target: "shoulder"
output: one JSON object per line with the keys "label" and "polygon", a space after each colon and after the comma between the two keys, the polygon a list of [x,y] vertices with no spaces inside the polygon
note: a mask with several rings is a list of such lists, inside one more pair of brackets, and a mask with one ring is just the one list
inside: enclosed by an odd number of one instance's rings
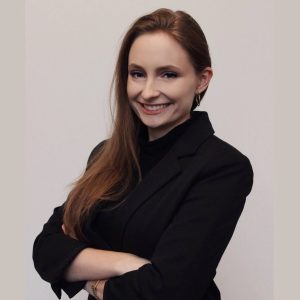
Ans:
{"label": "shoulder", "polygon": [[212,149],[215,149],[216,153],[217,154],[223,153],[221,154],[226,155],[227,155],[230,157],[237,159],[245,159],[247,158],[245,154],[244,154],[235,146],[226,141],[215,135],[213,135],[209,142],[212,144],[210,145]]}
{"label": "shoulder", "polygon": [[239,182],[249,194],[253,184],[253,177],[254,175],[252,165],[248,157],[234,146],[218,137],[213,135],[205,141],[197,150],[196,157],[198,168],[198,175],[201,174],[206,178],[210,178],[214,180],[223,179],[225,183],[226,181]]}
{"label": "shoulder", "polygon": [[205,141],[197,150],[197,157],[204,157],[206,161],[213,165],[216,164],[222,165],[230,163],[242,163],[247,165],[251,165],[249,158],[239,150],[236,147],[215,135],[213,135]]}

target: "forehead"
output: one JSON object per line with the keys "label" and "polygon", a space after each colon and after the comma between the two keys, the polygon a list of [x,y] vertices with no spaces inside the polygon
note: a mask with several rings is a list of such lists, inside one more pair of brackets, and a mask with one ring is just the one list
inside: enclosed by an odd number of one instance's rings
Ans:
{"label": "forehead", "polygon": [[130,64],[132,63],[144,66],[145,67],[151,67],[163,65],[175,65],[179,67],[186,68],[193,67],[190,63],[188,54],[184,48],[172,37],[166,33],[162,32],[156,32],[154,33],[149,33],[143,34],[137,38],[133,43],[130,49],[128,63]]}

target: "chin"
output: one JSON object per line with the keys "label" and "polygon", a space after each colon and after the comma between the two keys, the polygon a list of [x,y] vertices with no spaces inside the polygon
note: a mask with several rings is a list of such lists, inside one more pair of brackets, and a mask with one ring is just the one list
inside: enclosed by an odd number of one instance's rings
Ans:
{"label": "chin", "polygon": [[160,124],[164,124],[168,122],[168,118],[163,117],[159,116],[161,117],[146,116],[142,114],[140,114],[140,118],[143,122],[143,123],[148,125],[146,126],[152,126],[156,127],[162,125]]}

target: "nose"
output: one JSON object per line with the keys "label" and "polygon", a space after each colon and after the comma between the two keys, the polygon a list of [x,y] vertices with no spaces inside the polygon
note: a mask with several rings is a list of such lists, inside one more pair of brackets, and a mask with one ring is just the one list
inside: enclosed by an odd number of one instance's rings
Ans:
{"label": "nose", "polygon": [[142,90],[141,97],[145,100],[147,100],[158,97],[160,95],[160,91],[157,89],[155,87],[153,80],[149,79],[145,84]]}

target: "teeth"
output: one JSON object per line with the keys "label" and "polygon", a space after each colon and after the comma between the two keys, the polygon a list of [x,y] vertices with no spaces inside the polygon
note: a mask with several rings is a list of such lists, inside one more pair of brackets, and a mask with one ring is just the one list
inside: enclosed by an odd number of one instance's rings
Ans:
{"label": "teeth", "polygon": [[144,103],[144,107],[149,110],[153,111],[158,110],[162,108],[164,108],[168,106],[168,104],[158,105],[145,105]]}

